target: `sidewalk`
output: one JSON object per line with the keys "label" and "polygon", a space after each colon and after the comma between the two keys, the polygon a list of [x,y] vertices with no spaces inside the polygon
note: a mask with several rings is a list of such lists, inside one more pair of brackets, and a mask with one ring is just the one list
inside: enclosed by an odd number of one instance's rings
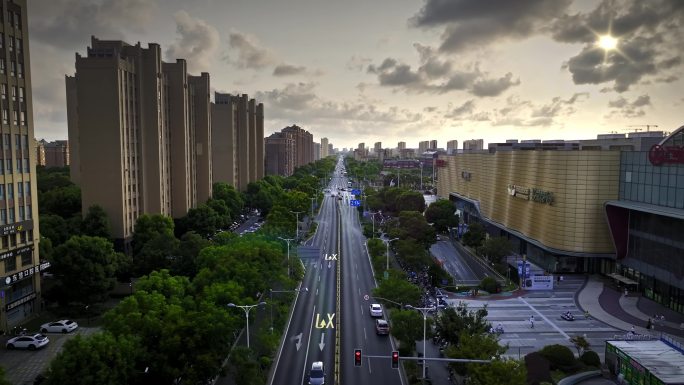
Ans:
{"label": "sidewalk", "polygon": [[[581,309],[590,313],[591,317],[622,330],[629,331],[634,325],[636,333],[643,334],[650,334],[654,332],[662,332],[679,337],[684,337],[684,329],[678,326],[684,321],[684,315],[672,311],[639,295],[631,295],[627,296],[613,288],[604,284],[604,279],[596,275],[588,276],[587,281],[576,297],[576,301]],[[656,325],[655,330],[649,330],[645,328],[649,318],[652,318],[654,314],[665,315],[666,319],[664,323]],[[648,316],[645,311],[649,312]]]}

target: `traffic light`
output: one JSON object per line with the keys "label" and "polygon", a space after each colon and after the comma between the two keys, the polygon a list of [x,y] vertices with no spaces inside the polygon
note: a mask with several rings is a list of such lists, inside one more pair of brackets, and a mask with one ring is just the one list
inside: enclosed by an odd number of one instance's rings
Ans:
{"label": "traffic light", "polygon": [[398,369],[399,363],[399,352],[397,351],[392,351],[391,360],[391,367],[394,369]]}
{"label": "traffic light", "polygon": [[362,353],[361,349],[355,349],[354,358],[354,366],[357,367],[361,367],[362,365]]}

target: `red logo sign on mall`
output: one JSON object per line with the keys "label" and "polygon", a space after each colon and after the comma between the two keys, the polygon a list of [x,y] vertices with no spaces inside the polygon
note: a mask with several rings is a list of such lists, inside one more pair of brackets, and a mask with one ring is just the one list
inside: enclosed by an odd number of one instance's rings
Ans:
{"label": "red logo sign on mall", "polygon": [[649,160],[653,165],[658,166],[668,163],[671,164],[684,164],[684,146],[663,146],[656,144],[651,147],[648,156]]}

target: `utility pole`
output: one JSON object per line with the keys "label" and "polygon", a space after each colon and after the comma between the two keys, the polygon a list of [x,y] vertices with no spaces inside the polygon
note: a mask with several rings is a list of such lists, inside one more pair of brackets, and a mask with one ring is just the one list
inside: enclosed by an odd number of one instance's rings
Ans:
{"label": "utility pole", "polygon": [[298,215],[302,213],[301,211],[296,211],[298,212],[292,211],[290,212],[296,214],[296,237],[295,239],[299,240],[299,232],[298,234],[299,226],[299,222]]}

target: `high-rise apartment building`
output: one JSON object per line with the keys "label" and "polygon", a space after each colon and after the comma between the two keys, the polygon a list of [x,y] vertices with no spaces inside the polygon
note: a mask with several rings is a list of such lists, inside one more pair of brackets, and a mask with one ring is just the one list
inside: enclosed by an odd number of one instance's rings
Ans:
{"label": "high-rise apartment building", "polygon": [[430,140],[429,145],[429,149],[436,150],[438,147],[437,140]]}
{"label": "high-rise apartment building", "polygon": [[379,155],[382,150],[382,143],[380,142],[375,142],[374,145],[374,152],[376,156],[380,156]]}
{"label": "high-rise apartment building", "polygon": [[39,310],[41,301],[41,285],[40,272],[49,267],[49,262],[40,262],[36,174],[36,150],[33,145],[34,131],[32,116],[31,72],[26,0],[0,0],[0,80],[2,115],[0,140],[4,155],[0,161],[0,262],[0,274],[4,285],[0,302],[0,328],[6,332]]}
{"label": "high-rise apartment building", "polygon": [[458,140],[451,140],[447,142],[447,154],[449,155],[454,154],[457,152],[458,146]]}
{"label": "high-rise apartment building", "polygon": [[468,151],[479,151],[483,150],[484,146],[484,144],[483,139],[474,139],[470,140],[465,140],[463,143],[463,150]]}
{"label": "high-rise apartment building", "polygon": [[313,142],[314,150],[314,159],[312,160],[316,161],[320,159],[321,145],[321,144],[317,142]]}
{"label": "high-rise apartment building", "polygon": [[406,149],[406,142],[401,141],[403,142],[398,142],[398,146],[396,147],[400,150],[402,150]]}
{"label": "high-rise apartment building", "polygon": [[289,132],[277,132],[266,138],[265,139],[266,158],[265,161],[265,173],[268,175],[274,175],[289,176],[293,174],[295,166],[296,150],[296,141],[293,134]]}
{"label": "high-rise apartment building", "polygon": [[418,153],[419,155],[423,153],[429,149],[430,143],[429,141],[420,141],[418,147]]}
{"label": "high-rise apartment building", "polygon": [[45,146],[48,142],[43,139],[39,141],[35,139],[34,140],[34,145],[36,153],[36,165],[39,166],[45,166],[46,162],[45,155]]}
{"label": "high-rise apartment building", "polygon": [[328,138],[321,138],[321,147],[320,158],[324,158],[330,155],[331,152],[329,150],[330,144]]}
{"label": "high-rise apartment building", "polygon": [[137,218],[144,213],[182,217],[189,209],[206,200],[211,194],[210,155],[209,75],[204,73],[197,77],[188,76],[185,60],[180,59],[173,63],[162,63],[161,46],[151,43],[144,49],[140,44],[130,45],[122,41],[100,40],[94,37],[85,57],[76,53],[76,75],[66,77],[67,111],[70,143],[75,154],[71,158],[72,180],[81,187],[83,211],[96,204],[102,206],[108,214],[116,246],[125,249],[130,241]]}
{"label": "high-rise apartment building", "polygon": [[43,139],[39,141],[35,141],[36,155],[36,165],[43,166],[47,168],[56,167],[64,167],[70,165],[70,159],[69,142],[66,140],[59,140],[51,142],[48,142]]}
{"label": "high-rise apartment building", "polygon": [[237,95],[226,94],[215,92],[215,103],[212,107],[213,178],[215,182],[226,182],[241,191],[245,190],[250,182],[254,182],[264,175],[264,149],[263,126],[264,111],[262,103],[258,103],[253,99],[249,99],[247,94]]}
{"label": "high-rise apartment building", "polygon": [[313,135],[307,131],[296,125],[293,125],[288,127],[283,128],[280,132],[286,132],[291,133],[295,141],[295,152],[296,156],[295,163],[295,168],[313,162]]}

